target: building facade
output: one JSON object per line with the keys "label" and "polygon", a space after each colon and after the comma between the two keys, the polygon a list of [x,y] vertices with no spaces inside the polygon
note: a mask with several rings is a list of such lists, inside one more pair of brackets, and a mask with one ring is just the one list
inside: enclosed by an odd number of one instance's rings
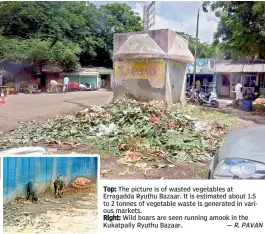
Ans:
{"label": "building facade", "polygon": [[[196,82],[200,79],[201,87],[202,88],[208,84],[208,88],[206,88],[206,92],[207,91],[211,90],[211,86],[215,86],[216,88],[217,95],[221,97],[234,98],[235,96],[235,86],[238,82],[242,84],[243,88],[243,92],[249,89],[253,92],[259,90],[260,94],[265,94],[265,63],[259,62],[236,61],[228,60],[216,60],[208,58],[206,59],[197,59],[196,64]],[[187,66],[187,87],[191,87],[193,80],[193,63],[189,63]]]}
{"label": "building facade", "polygon": [[242,84],[243,88],[243,92],[249,89],[253,92],[256,90],[260,90],[260,94],[265,94],[265,63],[254,62],[238,61],[216,61],[215,72],[217,75],[217,79],[218,95],[225,97],[234,97],[235,95],[234,90],[235,92],[235,86],[238,82]]}

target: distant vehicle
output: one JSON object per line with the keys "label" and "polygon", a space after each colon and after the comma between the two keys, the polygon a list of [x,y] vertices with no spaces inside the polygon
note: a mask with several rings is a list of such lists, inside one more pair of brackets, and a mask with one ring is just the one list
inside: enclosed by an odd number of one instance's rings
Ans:
{"label": "distant vehicle", "polygon": [[[201,91],[202,93],[202,89],[195,89],[194,96],[194,97],[196,101],[197,103],[198,101],[198,96]],[[192,88],[187,88],[186,91],[186,98],[189,98],[189,100],[192,96]]]}
{"label": "distant vehicle", "polygon": [[190,88],[186,88],[186,98],[191,98],[192,95],[191,90]]}
{"label": "distant vehicle", "polygon": [[87,84],[80,84],[79,87],[81,91],[91,91],[92,90],[91,85],[90,83],[85,83]]}
{"label": "distant vehicle", "polygon": [[213,158],[211,162],[209,170],[208,179],[226,179],[230,180],[235,179],[265,179],[265,149],[264,138],[265,126],[256,126],[234,131],[228,134],[224,140],[220,148],[216,154]]}
{"label": "distant vehicle", "polygon": [[219,107],[219,103],[217,99],[217,96],[213,91],[208,94],[204,92],[199,92],[198,97],[198,103],[201,105],[206,104],[210,104],[212,108],[217,108]]}
{"label": "distant vehicle", "polygon": [[78,91],[79,89],[79,84],[76,82],[70,82],[68,86],[68,90],[71,91]]}

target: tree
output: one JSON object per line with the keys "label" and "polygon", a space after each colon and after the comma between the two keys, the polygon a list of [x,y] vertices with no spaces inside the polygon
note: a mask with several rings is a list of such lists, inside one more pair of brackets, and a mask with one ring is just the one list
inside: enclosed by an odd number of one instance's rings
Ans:
{"label": "tree", "polygon": [[265,59],[265,13],[265,2],[237,1],[233,1],[223,2],[217,1],[215,2],[205,2],[206,5],[210,5],[212,10],[215,11],[216,16],[220,18],[217,30],[214,35],[215,44],[219,44],[222,51],[227,59],[233,58],[234,59],[247,59],[251,60],[256,59]]}
{"label": "tree", "polygon": [[[203,42],[202,43],[199,39],[198,41],[197,48],[197,57],[200,58],[220,58],[222,57],[219,46],[217,45],[213,45]],[[175,32],[179,35],[188,40],[189,44],[189,48],[191,52],[194,56],[195,53],[195,50],[196,38],[194,38],[190,35],[183,32]]]}
{"label": "tree", "polygon": [[96,54],[100,55],[95,58],[96,64],[100,64],[100,59],[103,59],[105,64],[112,65],[113,47],[113,39],[114,33],[121,33],[139,31],[143,30],[143,27],[141,23],[141,19],[139,15],[133,11],[131,7],[124,3],[108,3],[110,4],[103,5],[99,7],[97,15],[97,23],[94,24],[96,27],[94,35],[103,41],[96,40],[99,45],[96,50]]}
{"label": "tree", "polygon": [[[46,42],[51,48],[54,46],[65,46],[64,52],[69,56],[64,56],[64,60],[63,64],[69,68],[73,65],[67,65],[65,58],[68,57],[71,64],[75,64],[74,56],[78,55],[78,61],[81,65],[112,66],[113,37],[114,33],[135,31],[142,30],[141,19],[128,5],[119,3],[112,3],[98,7],[90,3],[86,5],[85,2],[35,2],[0,2],[0,34],[6,39],[11,41],[5,43],[6,48],[4,53],[0,51],[0,56],[17,57],[24,59],[30,58],[26,50],[24,58],[21,50],[25,51],[23,46],[29,47],[27,43],[33,43],[34,39],[40,49]],[[46,55],[50,57],[53,50],[45,49],[46,53],[40,50],[40,55],[44,56],[44,60],[46,60]],[[15,45],[22,48],[16,52],[12,49]]]}
{"label": "tree", "polygon": [[57,42],[51,49],[51,55],[52,61],[60,63],[60,64],[64,69],[65,71],[69,71],[78,70],[79,66],[79,59],[78,55],[81,53],[81,49],[78,44],[76,44],[69,42],[68,43],[64,42]]}
{"label": "tree", "polygon": [[78,55],[81,51],[80,47],[76,44],[69,42],[68,43],[62,42],[57,42],[51,47],[52,41],[48,40],[34,39],[7,39],[1,36],[0,39],[0,60],[8,59],[9,60],[17,60],[28,63],[33,63],[40,67],[48,61],[59,63],[63,67],[65,71],[72,71],[77,69],[79,65],[78,61],[79,59]]}

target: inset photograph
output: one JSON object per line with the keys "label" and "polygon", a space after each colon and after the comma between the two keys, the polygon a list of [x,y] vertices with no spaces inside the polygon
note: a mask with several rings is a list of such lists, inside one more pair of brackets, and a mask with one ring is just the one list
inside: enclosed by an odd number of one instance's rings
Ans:
{"label": "inset photograph", "polygon": [[3,211],[3,227],[4,233],[62,233],[66,232],[71,233],[95,233],[97,230],[97,191],[98,169],[98,156],[88,157],[10,157],[3,157],[3,202],[4,206]]}

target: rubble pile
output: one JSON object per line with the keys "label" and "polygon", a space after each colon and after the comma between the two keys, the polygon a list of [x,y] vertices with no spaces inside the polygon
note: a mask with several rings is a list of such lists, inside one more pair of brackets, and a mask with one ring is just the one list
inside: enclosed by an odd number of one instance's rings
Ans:
{"label": "rubble pile", "polygon": [[78,189],[82,189],[89,188],[90,186],[91,181],[89,179],[82,177],[77,177],[75,181],[74,180],[72,184],[71,182],[72,187]]}
{"label": "rubble pile", "polygon": [[180,109],[163,102],[156,101],[145,103],[138,102],[134,100],[121,99],[113,103],[99,107],[91,107],[77,113],[73,116],[58,116],[54,119],[38,122],[34,121],[24,124],[4,138],[0,143],[0,148],[6,148],[38,144],[44,144],[57,142],[84,143],[92,143],[97,144],[101,154],[114,154],[120,157],[124,163],[138,164],[144,162],[153,167],[161,167],[164,163],[195,162],[200,162],[209,159],[218,147],[220,142],[227,131],[225,126],[221,126],[216,123],[213,127],[214,131],[204,130],[197,132],[195,126],[196,120],[185,114]]}
{"label": "rubble pile", "polygon": [[262,96],[258,98],[253,102],[253,110],[257,112],[265,112],[265,97],[263,96]]}

